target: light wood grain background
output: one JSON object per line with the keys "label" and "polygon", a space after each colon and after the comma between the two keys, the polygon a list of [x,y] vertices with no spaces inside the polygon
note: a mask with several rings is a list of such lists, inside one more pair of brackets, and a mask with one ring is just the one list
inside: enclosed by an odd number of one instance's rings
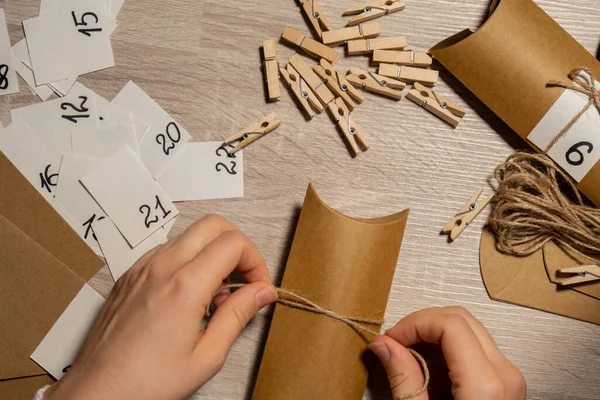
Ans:
{"label": "light wood grain background", "polygon": [[[279,129],[252,145],[245,153],[245,197],[241,199],[180,203],[181,213],[173,233],[177,234],[206,213],[220,213],[235,222],[255,241],[267,260],[275,282],[280,279],[307,184],[312,180],[323,199],[333,207],[352,216],[369,217],[386,215],[408,207],[411,212],[386,315],[386,328],[412,311],[431,306],[462,305],[472,311],[490,330],[504,354],[522,370],[528,382],[530,399],[600,399],[600,327],[488,299],[479,271],[478,252],[479,238],[485,215],[481,217],[452,245],[438,231],[479,185],[490,191],[489,181],[494,167],[516,148],[525,146],[507,127],[443,69],[438,89],[470,110],[456,131],[406,99],[396,102],[370,95],[353,115],[366,133],[372,149],[351,160],[335,127],[326,114],[306,123],[283,85],[281,102],[265,104],[259,47],[265,38],[278,38],[286,26],[309,32],[298,5],[292,0],[231,0],[127,0],[119,17],[119,27],[112,38],[117,67],[83,77],[80,81],[110,100],[128,80],[134,80],[187,129],[196,141],[219,140],[271,112],[276,112],[283,123]],[[423,50],[463,28],[477,28],[487,14],[488,0],[406,0],[406,10],[380,19],[383,35],[407,35],[412,49]],[[264,344],[267,315],[263,313],[252,321],[233,348],[223,371],[196,394],[196,399],[242,399],[250,395],[258,357]],[[597,0],[539,0],[538,4],[592,53],[599,54],[600,12]],[[12,44],[23,38],[21,21],[38,15],[39,0],[0,0],[0,7],[5,8]],[[0,98],[0,122],[9,124],[9,109],[37,101],[22,82],[21,94]],[[361,1],[346,0],[320,1],[333,26],[340,29],[346,22],[341,16],[344,9]],[[113,282],[105,269],[93,281],[94,287],[107,294]],[[367,58],[359,57],[340,60],[339,65],[368,67]],[[279,59],[283,64],[295,51],[280,44]],[[365,398],[388,398],[381,389],[366,392]]]}

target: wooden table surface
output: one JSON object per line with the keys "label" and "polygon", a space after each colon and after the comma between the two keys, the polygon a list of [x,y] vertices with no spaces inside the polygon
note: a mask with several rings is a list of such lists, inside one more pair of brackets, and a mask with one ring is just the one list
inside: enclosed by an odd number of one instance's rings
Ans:
{"label": "wooden table surface", "polygon": [[[469,309],[490,330],[504,354],[522,370],[528,382],[530,399],[600,399],[600,327],[566,318],[489,300],[479,272],[478,245],[485,214],[481,216],[451,245],[438,231],[480,185],[489,192],[492,169],[515,149],[525,146],[507,127],[447,72],[441,71],[441,82],[435,87],[469,110],[464,120],[455,131],[405,98],[398,103],[369,94],[353,115],[367,135],[372,149],[352,160],[333,124],[325,113],[306,123],[284,86],[280,103],[265,104],[259,47],[264,39],[277,39],[287,26],[309,33],[298,5],[292,0],[231,0],[126,0],[112,41],[117,67],[80,78],[81,82],[110,100],[128,80],[134,80],[185,127],[196,141],[219,140],[271,112],[277,112],[283,126],[247,149],[245,156],[245,198],[182,203],[173,235],[208,213],[220,213],[241,227],[263,251],[274,280],[279,282],[308,182],[313,182],[322,198],[333,207],[352,216],[369,217],[387,215],[408,207],[411,212],[386,314],[386,328],[413,311],[430,306],[461,305]],[[406,0],[406,10],[379,19],[383,35],[407,35],[412,49],[423,50],[463,28],[477,28],[487,14],[488,0]],[[258,356],[264,344],[267,316],[263,313],[252,321],[235,345],[222,372],[196,394],[196,399],[242,399],[250,395]],[[539,0],[538,4],[593,54],[599,54],[600,16],[597,0]],[[12,44],[23,38],[21,21],[38,15],[39,0],[0,0],[0,7],[5,8]],[[10,122],[9,109],[36,102],[23,81],[20,94],[0,98],[0,120],[5,126]],[[343,10],[362,1],[346,0],[321,0],[324,11],[335,28],[344,27]],[[109,274],[103,269],[91,283],[105,294],[113,284]],[[343,58],[338,65],[368,67],[366,57]],[[277,53],[283,64],[295,51],[281,44]],[[376,387],[365,394],[365,398],[391,398]]]}

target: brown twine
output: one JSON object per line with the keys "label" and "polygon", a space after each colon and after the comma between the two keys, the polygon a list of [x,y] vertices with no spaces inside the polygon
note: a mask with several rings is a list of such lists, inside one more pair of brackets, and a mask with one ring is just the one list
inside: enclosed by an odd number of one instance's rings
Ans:
{"label": "brown twine", "polygon": [[[358,317],[350,317],[341,315],[326,309],[307,299],[295,293],[285,289],[280,288],[276,288],[279,295],[278,303],[287,306],[323,315],[346,324],[356,330],[365,332],[378,337],[378,332],[364,326],[363,324],[382,326],[383,320],[370,319]],[[430,379],[430,373],[425,360],[421,355],[412,349],[408,348],[409,352],[417,359],[421,366],[424,376],[424,385],[417,391],[396,397],[396,400],[407,400],[412,399],[420,395],[426,391],[428,387]],[[213,296],[213,300],[220,293],[225,290],[234,289],[238,289],[246,285],[244,284],[228,284],[221,287]],[[210,307],[212,304],[207,307],[206,312],[207,317],[211,317]]]}
{"label": "brown twine", "polygon": [[508,157],[506,161],[495,169],[495,177],[499,184],[497,192],[493,200],[488,225],[497,240],[496,246],[499,251],[509,255],[526,256],[534,253],[552,240],[563,250],[585,255],[596,263],[600,254],[600,210],[586,205],[573,180],[565,173],[546,154],[535,154],[524,152],[518,152]]}
{"label": "brown twine", "polygon": [[[551,81],[547,83],[547,86],[556,87],[560,87],[578,92],[586,95],[590,98],[587,103],[557,135],[553,139],[546,147],[543,151],[546,153],[561,139],[588,109],[594,105],[600,113],[600,90],[596,88],[594,75],[590,68],[582,66],[580,66],[573,69],[569,74],[569,78],[571,82],[567,83],[559,81]],[[588,75],[589,81],[579,75],[583,72]]]}

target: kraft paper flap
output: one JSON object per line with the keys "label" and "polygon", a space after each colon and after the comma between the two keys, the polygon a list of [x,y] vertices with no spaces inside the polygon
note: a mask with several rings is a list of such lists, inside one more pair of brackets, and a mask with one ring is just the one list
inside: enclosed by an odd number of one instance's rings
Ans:
{"label": "kraft paper flap", "polygon": [[[435,45],[430,51],[434,57],[521,137],[525,139],[560,96],[565,89],[545,87],[549,80],[567,81],[569,72],[577,66],[587,66],[600,77],[600,63],[594,57],[538,6],[532,0],[501,0],[491,17],[475,32],[463,31]],[[600,163],[597,163],[577,187],[595,203],[600,206]],[[563,127],[557,127],[557,132]]]}
{"label": "kraft paper flap", "polygon": [[480,248],[480,260],[482,277],[489,295],[492,299],[511,303],[553,313],[593,323],[600,324],[600,301],[594,298],[572,290],[561,290],[553,283],[548,280],[541,250],[528,257],[516,257],[503,254],[496,249],[496,242],[494,236],[488,229],[484,229],[482,234]]}
{"label": "kraft paper flap", "polygon": [[0,213],[69,268],[86,281],[92,278],[104,264],[101,260],[78,235],[24,177],[12,163],[0,151]]}
{"label": "kraft paper flap", "polygon": [[2,326],[0,333],[0,379],[6,379],[43,374],[46,372],[29,358],[40,342],[84,284],[83,280],[3,216],[0,215],[0,305],[0,319]]}
{"label": "kraft paper flap", "polygon": [[47,385],[54,383],[54,380],[48,375],[41,375],[38,376],[0,381],[0,399],[5,400],[29,400],[33,398],[37,390]]}
{"label": "kraft paper flap", "polygon": [[[298,294],[324,307],[343,315],[376,319],[383,319],[409,210],[383,218],[368,220],[348,217],[330,208],[320,200],[313,187],[309,185],[283,278],[282,287]],[[253,394],[254,400],[302,400],[313,399],[344,400],[361,399],[367,383],[367,371],[361,357],[368,344],[364,337],[346,324],[321,315],[277,304]],[[381,326],[370,326],[378,332]]]}
{"label": "kraft paper flap", "polygon": [[[573,267],[579,265],[586,265],[594,262],[582,256],[573,254],[569,254],[561,250],[553,241],[543,247],[543,254],[546,271],[550,281],[556,284],[558,280],[575,276],[573,275],[565,275],[557,272],[559,269]],[[562,289],[566,290],[573,290],[600,300],[600,281],[592,281],[592,282],[569,286]]]}

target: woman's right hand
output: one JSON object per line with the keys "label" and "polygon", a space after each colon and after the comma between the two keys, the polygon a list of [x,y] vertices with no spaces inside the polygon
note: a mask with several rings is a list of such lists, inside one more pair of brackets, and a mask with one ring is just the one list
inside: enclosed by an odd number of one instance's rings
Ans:
{"label": "woman's right hand", "polygon": [[[456,400],[522,400],[526,398],[526,383],[522,374],[500,351],[488,331],[475,317],[462,307],[442,307],[425,309],[408,315],[385,333],[372,339],[370,347],[383,363],[388,375],[394,399],[401,398],[405,394],[417,391],[423,386],[424,378],[420,365],[406,348],[420,342],[440,344],[449,370],[449,376],[452,383],[452,394]],[[419,400],[429,400],[427,392],[413,398]]]}

